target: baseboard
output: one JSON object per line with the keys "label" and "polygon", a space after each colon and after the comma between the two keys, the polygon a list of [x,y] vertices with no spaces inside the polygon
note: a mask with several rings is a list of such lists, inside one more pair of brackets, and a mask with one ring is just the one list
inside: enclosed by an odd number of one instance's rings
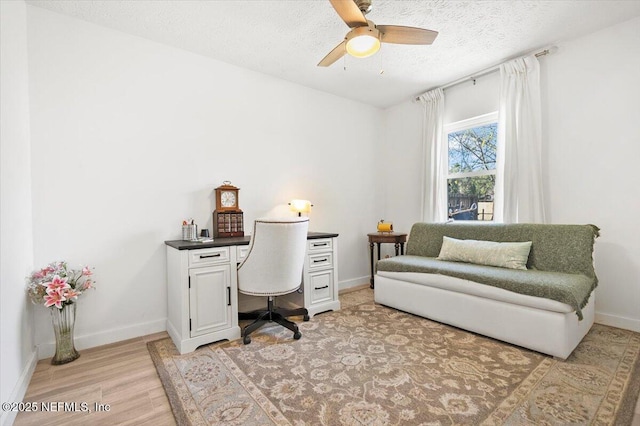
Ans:
{"label": "baseboard", "polygon": [[[38,354],[37,350],[33,350],[9,398],[9,401],[1,401],[4,402],[18,402],[23,401],[25,395],[29,384],[36,367],[38,359]],[[5,411],[3,410],[0,415],[0,425],[5,426],[12,425],[17,415],[18,411]]]}
{"label": "baseboard", "polygon": [[[150,322],[138,324],[132,326],[113,329],[98,333],[81,336],[76,335],[74,339],[76,349],[80,350],[122,341],[159,332],[166,330],[166,318]],[[55,352],[55,342],[50,342],[38,345],[38,358],[41,359],[52,357]]]}
{"label": "baseboard", "polygon": [[342,290],[339,290],[339,295],[341,295],[370,288],[370,284],[369,283],[365,283],[354,287],[350,287]]}
{"label": "baseboard", "polygon": [[633,331],[640,332],[640,320],[613,315],[595,312],[595,322],[601,324]]}
{"label": "baseboard", "polygon": [[361,277],[345,281],[340,281],[338,284],[339,293],[350,290],[356,287],[364,287],[365,284],[368,285],[370,279],[369,275],[364,277]]}

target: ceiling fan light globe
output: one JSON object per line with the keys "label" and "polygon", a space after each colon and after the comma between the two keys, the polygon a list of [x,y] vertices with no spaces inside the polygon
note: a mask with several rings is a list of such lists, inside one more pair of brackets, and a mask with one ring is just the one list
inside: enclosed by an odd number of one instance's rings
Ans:
{"label": "ceiling fan light globe", "polygon": [[378,38],[371,36],[366,35],[362,35],[353,38],[348,41],[346,47],[348,53],[352,56],[359,58],[364,58],[372,55],[376,53],[380,48],[380,42]]}
{"label": "ceiling fan light globe", "polygon": [[364,58],[375,54],[380,48],[380,33],[376,28],[368,27],[359,27],[351,30],[346,37],[346,51],[352,56],[359,58]]}

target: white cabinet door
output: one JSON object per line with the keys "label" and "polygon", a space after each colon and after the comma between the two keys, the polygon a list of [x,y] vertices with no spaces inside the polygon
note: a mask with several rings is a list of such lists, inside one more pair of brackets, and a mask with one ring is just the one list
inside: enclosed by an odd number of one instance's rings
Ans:
{"label": "white cabinet door", "polygon": [[193,268],[189,270],[189,293],[190,315],[190,336],[194,337],[231,327],[232,324],[231,288],[230,265],[223,265],[201,268]]}

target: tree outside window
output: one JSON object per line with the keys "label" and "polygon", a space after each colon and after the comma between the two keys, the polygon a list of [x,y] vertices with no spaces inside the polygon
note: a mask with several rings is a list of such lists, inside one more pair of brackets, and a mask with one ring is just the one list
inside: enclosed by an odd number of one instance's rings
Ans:
{"label": "tree outside window", "polygon": [[447,175],[448,197],[448,217],[457,220],[475,220],[492,221],[496,172],[497,132],[497,112],[481,116],[448,125],[445,128],[448,150],[448,171]]}

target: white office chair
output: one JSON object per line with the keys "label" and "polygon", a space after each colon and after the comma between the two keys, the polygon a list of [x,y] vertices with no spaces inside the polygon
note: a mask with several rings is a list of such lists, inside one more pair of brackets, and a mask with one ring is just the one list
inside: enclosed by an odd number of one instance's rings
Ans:
{"label": "white office chair", "polygon": [[259,296],[264,296],[268,298],[266,310],[239,314],[239,319],[256,319],[244,328],[242,333],[244,345],[251,342],[250,334],[268,322],[276,322],[294,332],[294,339],[300,339],[301,335],[296,324],[285,317],[303,315],[305,322],[309,320],[307,308],[290,309],[274,308],[274,297],[291,293],[299,289],[302,281],[302,274],[306,248],[308,225],[308,218],[295,217],[283,219],[259,219],[255,221],[249,251],[246,258],[238,267],[238,291],[246,295]]}

